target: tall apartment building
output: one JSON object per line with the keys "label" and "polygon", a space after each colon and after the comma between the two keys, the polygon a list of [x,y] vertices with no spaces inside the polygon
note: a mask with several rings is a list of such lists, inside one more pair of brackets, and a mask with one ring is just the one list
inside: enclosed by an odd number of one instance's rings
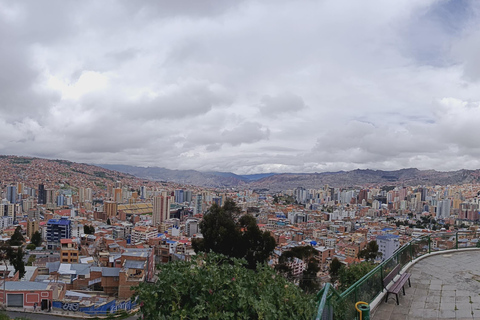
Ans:
{"label": "tall apartment building", "polygon": [[27,220],[27,230],[26,234],[29,239],[32,239],[33,234],[38,231],[39,231],[39,221],[37,220],[29,220],[31,219]]}
{"label": "tall apartment building", "polygon": [[189,219],[188,218],[185,224],[186,233],[187,237],[191,237],[195,234],[199,233],[199,226],[198,219],[192,218]]}
{"label": "tall apartment building", "polygon": [[170,211],[170,207],[172,200],[173,200],[171,196],[167,196],[165,193],[162,195],[153,197],[153,201],[152,222],[154,226],[158,225],[163,222],[169,219]]}
{"label": "tall apartment building", "polygon": [[114,217],[117,215],[118,206],[117,202],[111,201],[104,201],[104,208],[103,206],[104,214],[105,212],[107,218]]}
{"label": "tall apartment building", "polygon": [[46,197],[45,188],[43,184],[39,184],[38,189],[38,199],[37,203],[40,204],[46,204]]}
{"label": "tall apartment building", "polygon": [[11,204],[15,204],[17,201],[17,190],[16,186],[10,185],[11,186],[7,186],[7,199]]}
{"label": "tall apartment building", "polygon": [[60,219],[50,219],[47,223],[46,235],[47,245],[48,249],[55,249],[59,247],[61,239],[71,239],[71,221],[66,218],[65,216]]}
{"label": "tall apartment building", "polygon": [[123,203],[123,190],[120,188],[114,188],[113,191],[113,198],[115,202],[119,203]]}
{"label": "tall apartment building", "polygon": [[380,235],[382,236],[377,236],[376,241],[378,245],[379,252],[382,253],[382,260],[385,260],[391,257],[396,250],[400,247],[399,237],[395,235]]}

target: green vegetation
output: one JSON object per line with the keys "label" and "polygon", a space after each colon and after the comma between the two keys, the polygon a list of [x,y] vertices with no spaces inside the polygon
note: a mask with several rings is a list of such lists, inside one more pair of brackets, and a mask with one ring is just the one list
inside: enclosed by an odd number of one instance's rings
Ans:
{"label": "green vegetation", "polygon": [[23,260],[24,254],[22,247],[18,247],[16,248],[7,243],[0,246],[0,260],[5,266],[8,262],[14,266],[15,272],[18,272],[21,279],[25,273],[25,264]]}
{"label": "green vegetation", "polygon": [[105,178],[107,177],[105,172],[101,171],[94,171],[94,175],[97,177],[101,178]]}
{"label": "green vegetation", "polygon": [[28,266],[32,266],[36,259],[36,256],[34,255],[30,255],[29,257],[26,265]]}
{"label": "green vegetation", "polygon": [[102,182],[101,182],[95,181],[97,182],[94,182],[96,186],[102,189],[106,189],[106,185]]}
{"label": "green vegetation", "polygon": [[25,240],[21,232],[22,229],[19,225],[15,230],[13,235],[11,237],[9,243],[12,246],[21,246]]}
{"label": "green vegetation", "polygon": [[344,267],[340,268],[339,273],[340,290],[343,291],[350,287],[352,285],[359,280],[369,272],[374,269],[375,265],[369,262],[361,262],[363,263],[353,264],[348,267]]}
{"label": "green vegetation", "polygon": [[222,254],[231,257],[246,259],[248,268],[255,269],[258,263],[265,263],[275,247],[275,239],[271,236],[269,232],[263,232],[258,228],[255,217],[248,215],[244,215],[239,218],[240,210],[232,199],[227,199],[222,207],[214,204],[205,216],[200,224],[200,228],[203,235],[203,239],[195,239],[191,242],[195,252],[213,252]]}
{"label": "green vegetation", "polygon": [[84,225],[84,233],[87,234],[94,234],[95,232],[95,227],[91,225]]}
{"label": "green vegetation", "polygon": [[[299,287],[307,293],[316,293],[320,287],[320,282],[317,274],[319,270],[318,251],[314,248],[310,246],[299,246],[283,252],[279,259],[279,263],[276,265],[275,269],[284,275],[289,280],[299,284]],[[295,277],[292,273],[292,269],[288,265],[289,262],[296,258],[302,260],[307,264],[307,267],[300,276]]]}
{"label": "green vegetation", "polygon": [[153,284],[143,283],[136,289],[141,306],[140,311],[145,319],[153,320],[158,319],[311,319],[316,307],[314,296],[305,294],[296,286],[290,283],[283,277],[277,276],[275,270],[264,264],[258,266],[256,271],[247,268],[247,263],[245,259],[229,258],[223,255],[211,253],[204,255],[197,255],[196,259],[188,262],[182,261],[171,262],[160,266],[160,271],[157,282]]}
{"label": "green vegetation", "polygon": [[339,260],[337,257],[334,257],[330,265],[329,273],[331,278],[331,282],[334,283],[335,283],[336,280],[338,280],[339,272],[343,265]]}
{"label": "green vegetation", "polygon": [[31,243],[35,245],[37,247],[41,246],[42,242],[42,238],[40,233],[41,232],[37,231],[32,235]]}
{"label": "green vegetation", "polygon": [[286,205],[293,204],[296,202],[294,197],[289,195],[283,195],[279,196],[275,195],[273,197],[273,203],[278,203]]}
{"label": "green vegetation", "polygon": [[362,258],[366,260],[367,261],[371,261],[373,262],[376,258],[381,257],[382,253],[378,252],[378,246],[377,242],[374,240],[368,243],[365,249],[361,250],[358,255],[358,256],[361,260]]}
{"label": "green vegetation", "polygon": [[27,164],[31,163],[31,159],[25,158],[15,158],[10,161],[13,164]]}
{"label": "green vegetation", "polygon": [[31,243],[27,245],[26,248],[26,249],[30,250],[34,250],[36,248],[35,244]]}

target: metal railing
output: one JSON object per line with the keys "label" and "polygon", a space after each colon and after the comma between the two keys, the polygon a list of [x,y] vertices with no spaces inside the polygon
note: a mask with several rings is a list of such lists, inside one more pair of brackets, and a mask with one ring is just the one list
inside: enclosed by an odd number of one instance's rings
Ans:
{"label": "metal railing", "polygon": [[328,283],[317,293],[318,308],[314,320],[351,320],[356,319],[357,313],[354,306],[356,302],[361,301],[372,302],[383,290],[383,278],[398,265],[402,266],[397,270],[401,270],[410,262],[421,256],[440,251],[451,250],[476,247],[478,239],[480,234],[473,231],[460,231],[456,232],[441,232],[428,235],[413,239],[395,251],[392,256],[378,265],[354,284],[341,293]]}

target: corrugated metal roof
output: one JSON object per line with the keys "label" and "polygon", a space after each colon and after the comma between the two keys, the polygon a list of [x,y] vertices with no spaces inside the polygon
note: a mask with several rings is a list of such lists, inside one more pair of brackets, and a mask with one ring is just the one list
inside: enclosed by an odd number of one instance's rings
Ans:
{"label": "corrugated metal roof", "polygon": [[102,276],[109,277],[118,277],[120,272],[121,268],[111,268],[103,267],[102,270]]}
{"label": "corrugated metal roof", "polygon": [[5,284],[5,289],[8,290],[14,291],[15,290],[46,290],[48,287],[49,283],[38,282],[22,281],[6,281]]}
{"label": "corrugated metal roof", "polygon": [[144,269],[145,261],[139,261],[129,260],[125,260],[124,267],[130,269]]}

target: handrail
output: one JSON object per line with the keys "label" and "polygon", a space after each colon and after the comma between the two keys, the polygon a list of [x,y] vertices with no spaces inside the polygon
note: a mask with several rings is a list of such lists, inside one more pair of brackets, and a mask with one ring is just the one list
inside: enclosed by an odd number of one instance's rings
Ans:
{"label": "handrail", "polygon": [[[441,251],[456,250],[459,248],[459,234],[472,234],[475,238],[479,237],[475,231],[458,231],[454,233],[441,231],[441,232],[425,235],[412,239],[394,252],[391,257],[381,263],[360,279],[344,291],[340,293],[328,282],[317,294],[317,299],[321,298],[318,303],[317,311],[315,320],[321,320],[325,308],[329,303],[334,293],[340,300],[343,300],[350,294],[379,271],[382,271],[384,267],[388,265],[393,259],[397,259],[400,254],[403,254],[406,250],[411,249],[407,253],[410,257],[411,262],[414,258],[413,247],[416,243],[421,242],[426,240],[428,244],[428,249],[427,253],[418,255],[417,257],[432,253],[431,246],[432,237],[439,237],[447,235],[450,237],[455,237],[455,244],[453,248],[448,248]],[[376,293],[375,298],[383,289],[382,285],[382,289]]]}

